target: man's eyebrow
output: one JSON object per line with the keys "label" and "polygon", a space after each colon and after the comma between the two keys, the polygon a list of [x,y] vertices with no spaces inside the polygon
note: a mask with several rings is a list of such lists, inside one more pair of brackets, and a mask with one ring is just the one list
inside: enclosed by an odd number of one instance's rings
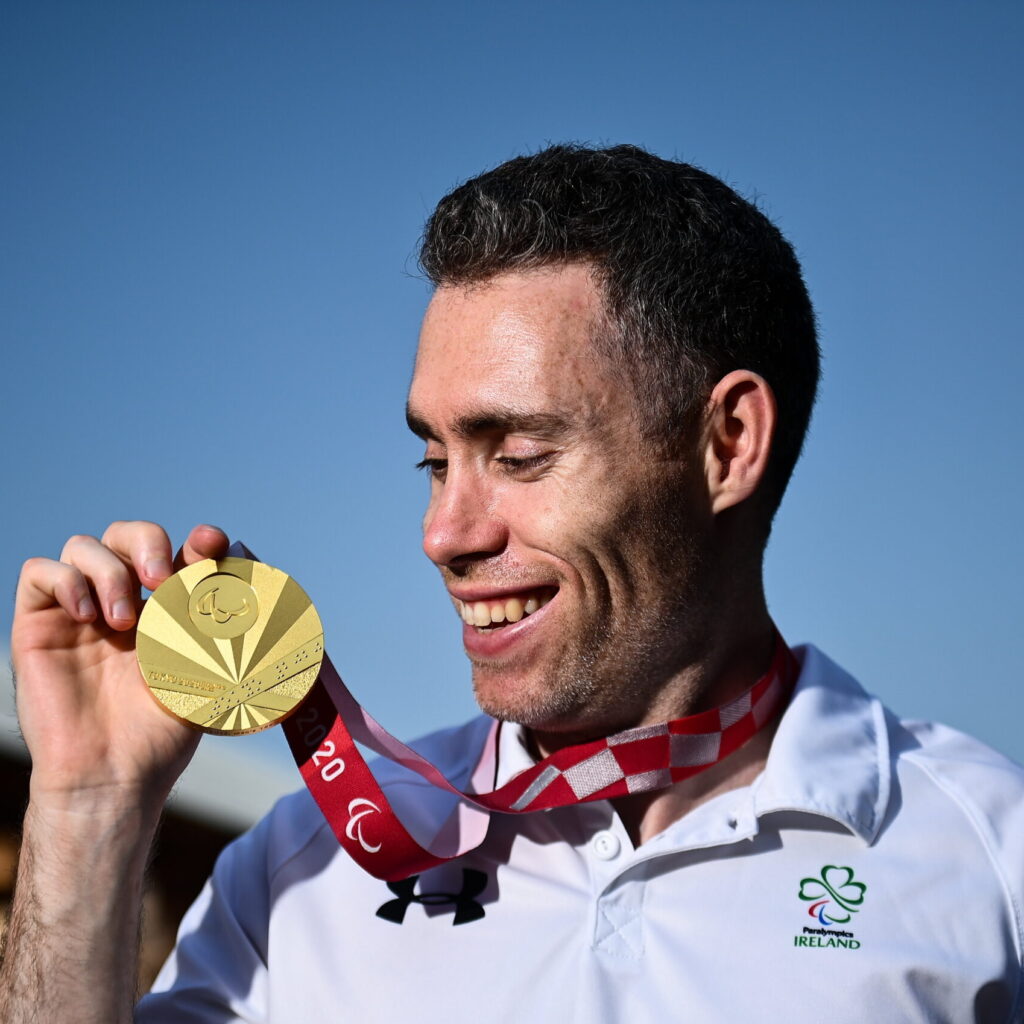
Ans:
{"label": "man's eyebrow", "polygon": [[426,420],[419,416],[407,403],[406,410],[406,421],[409,428],[414,434],[424,440],[436,440],[435,433]]}
{"label": "man's eyebrow", "polygon": [[[479,411],[473,411],[458,417],[452,425],[453,432],[462,439],[469,439],[490,433],[521,433],[540,434],[550,438],[563,435],[571,429],[569,419],[557,413],[532,411],[507,407],[490,407]],[[408,405],[405,416],[410,430],[424,440],[438,440],[437,430]]]}

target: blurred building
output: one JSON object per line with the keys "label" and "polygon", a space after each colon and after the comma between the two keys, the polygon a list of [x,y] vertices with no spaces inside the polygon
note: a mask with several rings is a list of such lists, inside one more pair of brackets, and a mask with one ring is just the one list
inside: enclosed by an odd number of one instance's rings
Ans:
{"label": "blurred building", "polygon": [[[211,870],[217,854],[226,843],[258,821],[278,797],[303,785],[297,770],[283,761],[254,756],[245,740],[206,737],[178,784],[165,812],[148,875],[145,897],[140,964],[140,991],[146,991],[172,947],[180,918],[199,892]],[[28,796],[29,758],[17,726],[10,674],[0,669],[0,937],[6,926],[15,880],[21,823]]]}

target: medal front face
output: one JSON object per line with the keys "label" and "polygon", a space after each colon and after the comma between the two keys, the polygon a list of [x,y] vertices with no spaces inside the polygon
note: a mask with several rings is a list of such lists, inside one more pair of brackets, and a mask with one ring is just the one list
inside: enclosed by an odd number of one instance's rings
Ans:
{"label": "medal front face", "polygon": [[274,726],[293,712],[316,681],[323,655],[323,629],[318,615],[307,594],[288,575],[266,564],[240,558],[199,561],[168,578],[145,603],[139,622],[136,651],[143,678],[160,706],[179,720],[202,731],[219,734],[243,734]]}

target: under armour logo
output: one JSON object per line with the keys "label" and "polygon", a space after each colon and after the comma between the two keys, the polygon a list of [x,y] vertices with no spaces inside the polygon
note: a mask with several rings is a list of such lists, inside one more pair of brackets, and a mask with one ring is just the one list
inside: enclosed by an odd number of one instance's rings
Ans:
{"label": "under armour logo", "polygon": [[452,924],[457,925],[477,920],[485,916],[485,909],[475,898],[483,892],[489,881],[484,872],[472,869],[463,869],[463,883],[460,893],[439,892],[415,894],[415,887],[420,876],[415,875],[400,881],[387,883],[388,887],[397,898],[386,902],[376,912],[377,917],[399,924],[403,923],[406,911],[412,902],[425,906],[455,905],[455,912]]}

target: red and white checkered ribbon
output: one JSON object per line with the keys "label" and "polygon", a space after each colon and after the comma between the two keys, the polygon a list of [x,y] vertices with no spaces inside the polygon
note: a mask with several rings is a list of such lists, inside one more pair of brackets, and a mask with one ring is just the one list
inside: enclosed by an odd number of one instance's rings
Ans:
{"label": "red and white checkered ribbon", "polygon": [[[467,793],[455,787],[434,765],[386,732],[355,700],[326,656],[318,682],[298,712],[284,722],[284,730],[304,780],[342,846],[371,875],[389,881],[402,879],[467,853],[483,841],[492,812],[519,813],[661,789],[706,770],[742,746],[783,711],[799,672],[795,657],[779,636],[771,669],[741,696],[718,708],[656,726],[642,726],[601,739],[558,750],[490,793]],[[355,741],[422,776],[430,783],[459,797],[455,813],[426,847],[415,840],[402,823],[362,757]],[[497,722],[488,736],[475,776],[493,778],[497,754]]]}

